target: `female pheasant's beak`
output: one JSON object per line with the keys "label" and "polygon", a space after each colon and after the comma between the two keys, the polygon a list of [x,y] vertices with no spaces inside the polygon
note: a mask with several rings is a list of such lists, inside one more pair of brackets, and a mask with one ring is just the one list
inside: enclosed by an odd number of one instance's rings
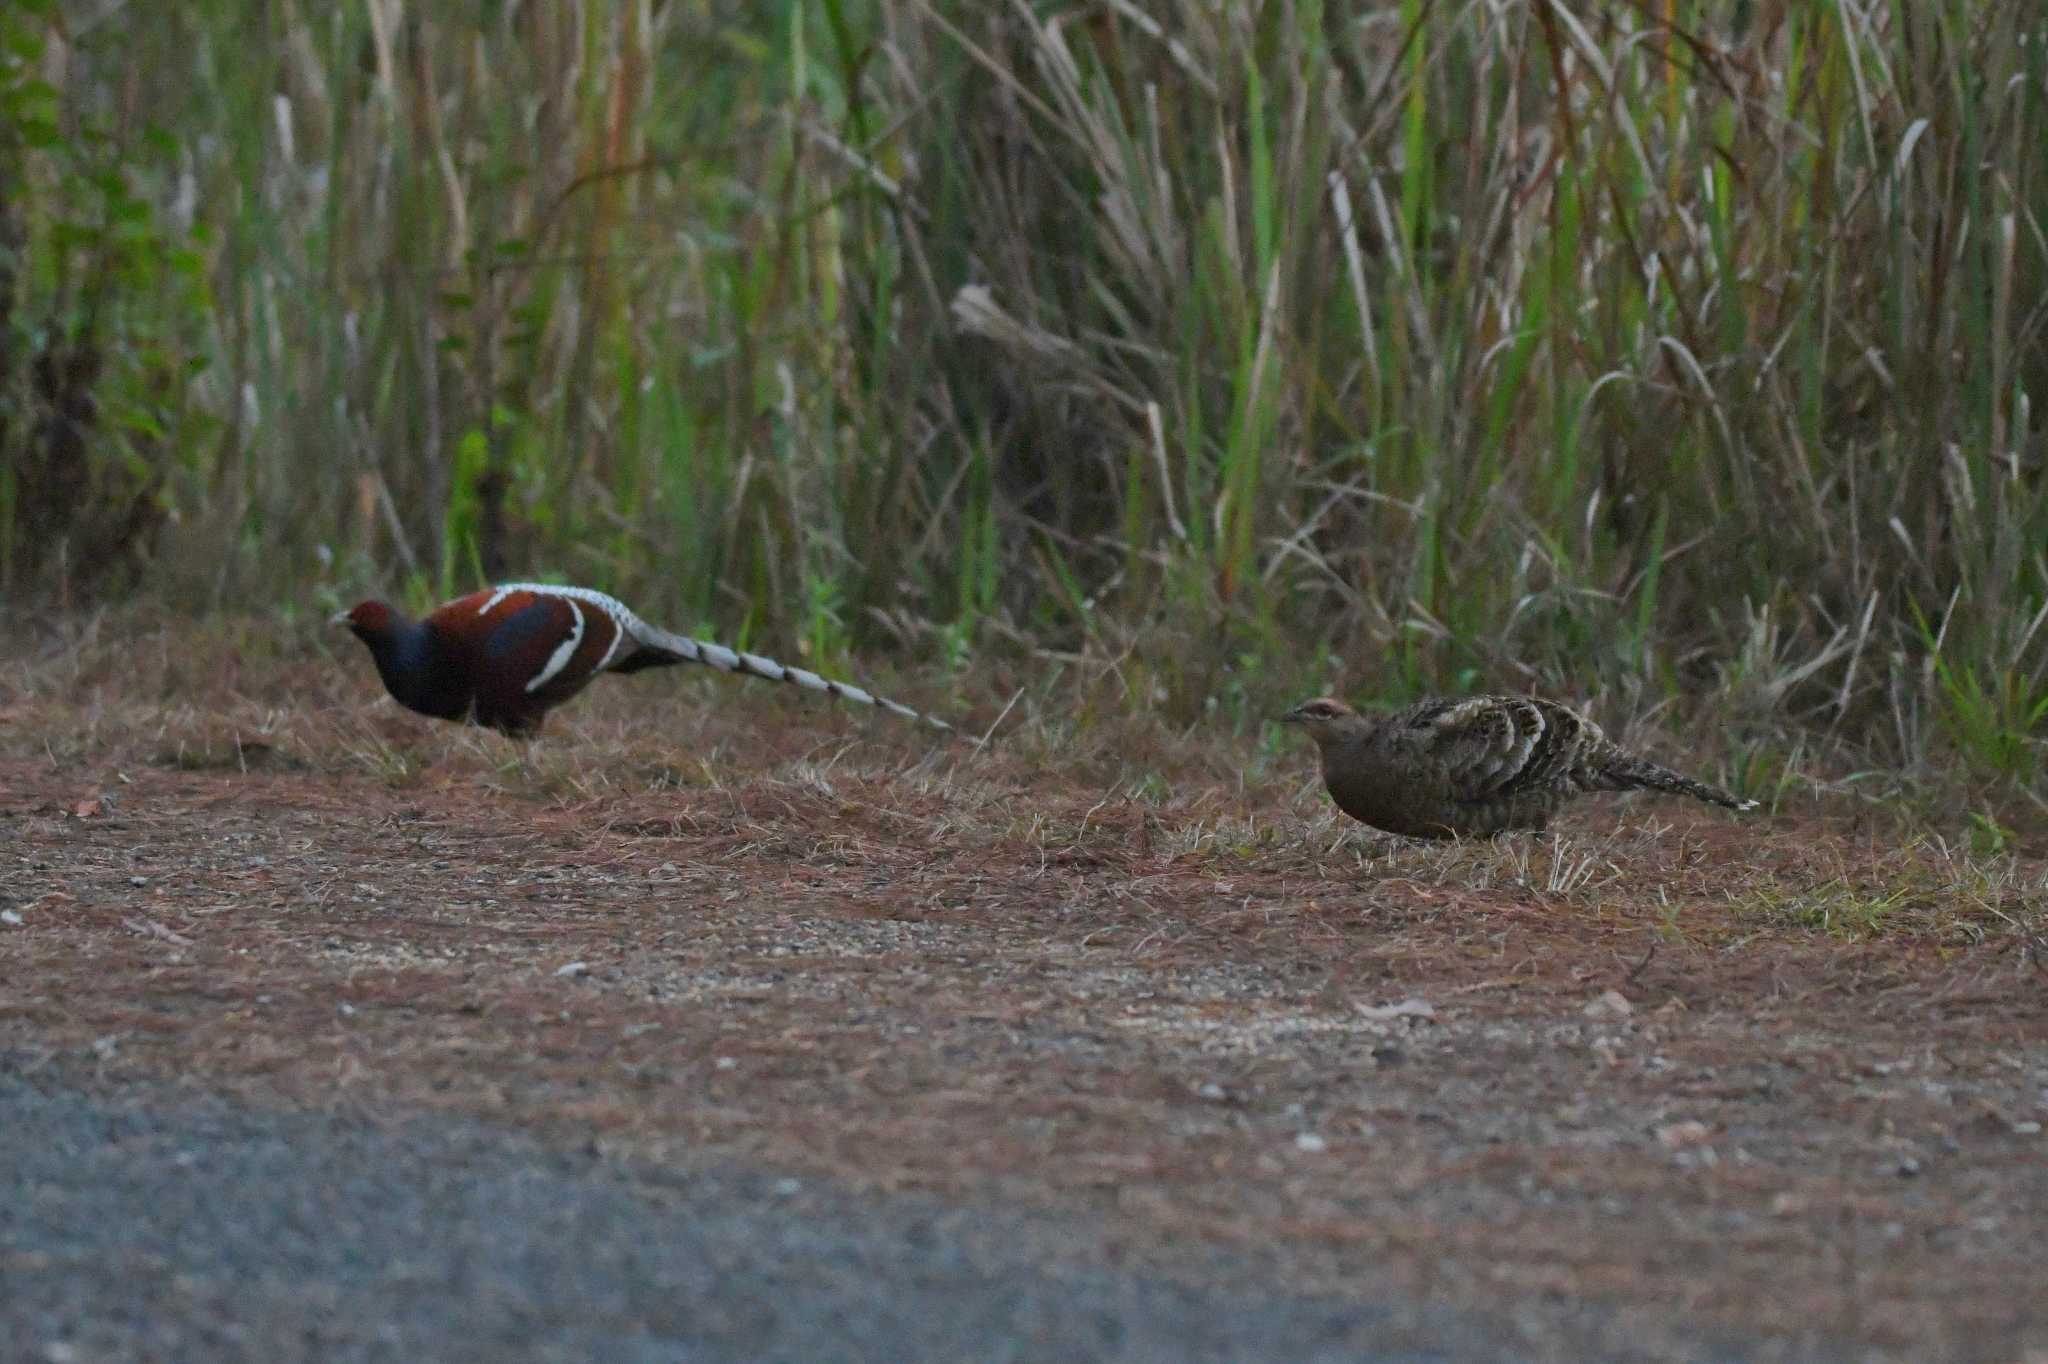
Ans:
{"label": "female pheasant's beak", "polygon": [[1304,705],[1295,707],[1277,718],[1277,723],[1286,724],[1300,724],[1305,722],[1307,718],[1304,712],[1306,708]]}

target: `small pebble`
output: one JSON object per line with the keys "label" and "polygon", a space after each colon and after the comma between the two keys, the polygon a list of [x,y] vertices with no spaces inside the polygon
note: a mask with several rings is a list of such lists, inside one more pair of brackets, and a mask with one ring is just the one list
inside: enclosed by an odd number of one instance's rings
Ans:
{"label": "small pebble", "polygon": [[147,878],[139,875],[129,877],[130,886],[139,888],[147,885]]}
{"label": "small pebble", "polygon": [[1631,1016],[1634,1011],[1631,1002],[1617,990],[1610,989],[1584,1006],[1582,1012],[1585,1016],[1593,1018],[1609,1017],[1624,1018]]}
{"label": "small pebble", "polygon": [[1711,1129],[1704,1123],[1694,1120],[1688,1120],[1668,1124],[1658,1127],[1654,1134],[1659,1143],[1669,1149],[1679,1150],[1703,1144],[1711,1138]]}
{"label": "small pebble", "polygon": [[1318,1134],[1310,1132],[1302,1132],[1297,1135],[1295,1142],[1297,1149],[1305,1153],[1314,1154],[1324,1153],[1327,1149],[1327,1141]]}

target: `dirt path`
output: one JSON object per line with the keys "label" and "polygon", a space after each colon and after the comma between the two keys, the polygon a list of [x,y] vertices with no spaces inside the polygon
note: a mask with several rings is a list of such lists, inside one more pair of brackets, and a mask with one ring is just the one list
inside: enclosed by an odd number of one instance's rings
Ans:
{"label": "dirt path", "polygon": [[1097,1263],[1196,1294],[1233,1291],[1492,1321],[1531,1354],[1611,1347],[1646,1355],[1808,1356],[1837,1348],[2006,1361],[2048,1348],[2039,1268],[2048,1254],[2048,984],[2037,956],[2043,880],[2038,864],[1977,865],[1837,820],[1741,826],[1660,806],[1604,807],[1554,841],[1423,849],[1353,840],[1297,793],[1182,782],[1165,802],[1043,780],[1029,765],[942,766],[880,743],[835,758],[784,749],[738,758],[716,731],[655,763],[613,752],[603,718],[537,757],[379,717],[333,736],[128,730],[52,757],[15,744],[0,759],[0,1045],[20,1068],[228,1096],[245,1111],[480,1120],[649,1169],[764,1171],[869,1199],[898,1194],[1052,1220]]}

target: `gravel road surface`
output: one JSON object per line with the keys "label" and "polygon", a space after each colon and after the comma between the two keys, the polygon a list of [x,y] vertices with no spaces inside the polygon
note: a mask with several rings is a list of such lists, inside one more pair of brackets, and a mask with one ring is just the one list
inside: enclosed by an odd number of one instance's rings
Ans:
{"label": "gravel road surface", "polygon": [[0,1338],[13,1343],[8,1357],[53,1361],[152,1360],[1369,1360],[1624,1356],[1605,1319],[1555,1303],[1489,1320],[1427,1308],[1300,1298],[1258,1266],[1234,1266],[1202,1251],[1187,1279],[1116,1267],[1100,1225],[995,1207],[947,1208],[918,1197],[872,1197],[734,1168],[670,1169],[550,1148],[519,1132],[468,1121],[262,1112],[184,1093],[121,1091],[21,1071],[0,1061]]}

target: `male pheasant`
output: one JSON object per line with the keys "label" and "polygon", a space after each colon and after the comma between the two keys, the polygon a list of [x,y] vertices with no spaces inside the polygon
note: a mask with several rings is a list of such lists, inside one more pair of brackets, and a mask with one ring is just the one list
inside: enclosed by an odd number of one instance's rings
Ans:
{"label": "male pheasant", "polygon": [[516,582],[489,588],[443,604],[417,622],[382,601],[365,601],[332,619],[348,628],[370,649],[388,693],[402,705],[433,718],[469,720],[518,738],[538,731],[548,710],[570,699],[599,674],[692,662],[809,688],[948,729],[942,721],[862,689],[763,657],[675,634],[647,624],[614,597],[591,589]]}
{"label": "male pheasant", "polygon": [[1391,833],[1428,838],[1487,835],[1515,829],[1541,830],[1561,805],[1587,792],[1648,789],[1679,794],[1740,811],[1757,805],[1623,750],[1607,739],[1596,724],[1560,704],[1516,695],[1484,695],[1461,699],[1432,699],[1387,716],[1366,717],[1330,697],[1306,701],[1280,719],[1303,727],[1319,747],[1324,783],[1338,807],[1354,818]]}

